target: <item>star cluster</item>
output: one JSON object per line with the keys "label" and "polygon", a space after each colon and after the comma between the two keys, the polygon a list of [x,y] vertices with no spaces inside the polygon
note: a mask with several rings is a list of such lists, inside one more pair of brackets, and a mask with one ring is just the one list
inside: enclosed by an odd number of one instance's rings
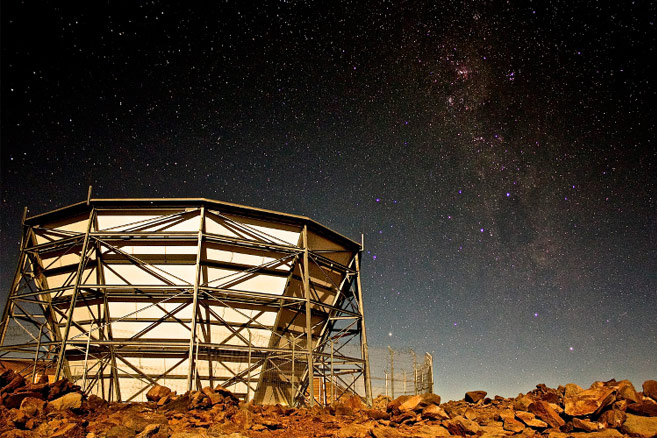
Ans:
{"label": "star cluster", "polygon": [[202,7],[173,6],[159,1],[78,5],[56,2],[2,2],[2,269],[0,297],[4,302],[17,258],[22,206],[34,214],[83,200],[90,184],[96,197],[205,197],[309,216],[357,240],[364,234],[363,280],[368,334],[373,348],[409,346],[434,353],[437,392],[447,398],[460,398],[465,390],[484,388],[493,394],[512,395],[540,383],[589,385],[594,379],[629,378],[636,384],[654,376],[657,359],[657,155],[655,147],[655,85],[650,62],[655,58],[655,4],[640,1],[619,5],[554,0],[517,6],[507,2],[389,2],[224,2]]}

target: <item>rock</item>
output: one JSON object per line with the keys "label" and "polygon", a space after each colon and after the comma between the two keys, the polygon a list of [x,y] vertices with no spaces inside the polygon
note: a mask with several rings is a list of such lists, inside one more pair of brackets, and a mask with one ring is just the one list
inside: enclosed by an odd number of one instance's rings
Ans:
{"label": "rock", "polygon": [[0,394],[4,393],[7,394],[14,392],[18,388],[24,386],[24,379],[21,375],[11,371],[7,375],[6,379],[8,382],[4,387],[0,388]]}
{"label": "rock", "polygon": [[340,402],[354,411],[359,411],[366,408],[361,398],[357,395],[354,394],[349,396],[346,395],[340,398]]}
{"label": "rock", "polygon": [[515,418],[513,409],[504,409],[500,411],[499,411],[496,416],[495,418],[499,420],[504,421],[509,418],[513,419]]}
{"label": "rock", "polygon": [[21,405],[22,401],[27,398],[43,398],[42,394],[38,392],[15,392],[9,395],[4,399],[4,404],[8,409],[17,408]]}
{"label": "rock", "polygon": [[107,438],[134,438],[135,434],[134,430],[123,425],[116,425],[112,427],[107,431]]}
{"label": "rock", "polygon": [[613,386],[617,388],[616,399],[619,400],[626,400],[631,403],[637,403],[641,401],[632,383],[628,380],[622,380]]}
{"label": "rock", "polygon": [[71,383],[66,379],[60,379],[49,386],[49,390],[47,400],[50,401],[60,397],[65,394],[70,392],[79,391],[80,387]]}
{"label": "rock", "polygon": [[588,432],[592,432],[600,430],[605,427],[601,423],[589,421],[589,420],[582,419],[575,417],[572,421],[572,425],[574,429],[581,430]]}
{"label": "rock", "polygon": [[29,431],[16,429],[6,430],[5,432],[0,434],[0,438],[32,438],[34,435]]}
{"label": "rock", "polygon": [[620,410],[621,411],[625,412],[627,408],[628,404],[627,400],[616,400],[612,405],[612,409]]}
{"label": "rock", "polygon": [[383,411],[387,409],[388,404],[392,401],[390,397],[383,395],[379,395],[373,400],[372,407],[374,409],[381,410]]}
{"label": "rock", "polygon": [[611,409],[602,413],[598,420],[604,425],[608,428],[618,428],[624,423],[626,419],[626,415],[623,411],[615,409]]}
{"label": "rock", "polygon": [[80,408],[82,404],[82,394],[75,392],[70,392],[58,398],[53,400],[48,403],[48,410],[54,410],[73,409]]}
{"label": "rock", "polygon": [[24,411],[15,408],[8,410],[7,416],[7,420],[16,427],[22,429],[24,428],[26,422],[28,421],[29,417]]}
{"label": "rock", "polygon": [[82,409],[92,412],[93,411],[97,411],[105,408],[109,406],[108,402],[99,397],[94,394],[92,394],[83,402]]}
{"label": "rock", "polygon": [[653,380],[647,380],[643,383],[642,387],[643,391],[643,395],[650,398],[655,401],[657,401],[657,381]]}
{"label": "rock", "polygon": [[653,417],[657,417],[657,404],[651,403],[633,403],[627,405],[626,411],[633,414],[643,416]]}
{"label": "rock", "polygon": [[217,385],[214,389],[214,391],[222,395],[225,399],[229,399],[236,404],[239,402],[239,399],[229,390],[220,385]]}
{"label": "rock", "polygon": [[162,398],[168,396],[172,391],[168,387],[156,384],[147,392],[146,396],[147,400],[154,402],[158,402]]}
{"label": "rock", "polygon": [[406,438],[408,435],[404,434],[397,429],[389,427],[377,426],[372,429],[370,433],[374,438]]}
{"label": "rock", "polygon": [[567,415],[572,416],[584,416],[599,413],[607,406],[614,402],[615,398],[615,389],[613,388],[594,386],[590,389],[584,390],[576,394],[564,397],[564,410]]}
{"label": "rock", "polygon": [[392,400],[387,404],[386,409],[389,412],[398,412],[399,410],[399,406],[403,404],[405,402],[413,396],[404,395],[402,396],[395,398],[397,399]]}
{"label": "rock", "polygon": [[[54,433],[49,436],[49,438],[69,438],[83,434],[83,428],[79,424],[75,423],[65,423],[60,427],[55,430]],[[111,438],[108,434],[108,438]]]}
{"label": "rock", "polygon": [[449,415],[438,405],[433,404],[428,406],[422,411],[421,416],[425,418],[436,420],[444,420],[449,419]]}
{"label": "rock", "polygon": [[[379,410],[375,409],[364,409],[361,411],[363,415],[373,420],[389,420],[390,418],[390,414],[384,411]],[[431,408],[433,406],[429,406],[427,409]]]}
{"label": "rock", "polygon": [[209,387],[204,387],[201,392],[209,399],[211,405],[215,405],[220,403],[223,402],[224,398],[221,394],[217,393],[213,388],[208,386]]}
{"label": "rock", "polygon": [[525,425],[521,422],[512,418],[506,418],[504,421],[504,430],[510,431],[515,433],[519,433],[525,429]]}
{"label": "rock", "polygon": [[469,408],[468,407],[462,415],[466,418],[470,420],[473,420],[478,417],[478,414],[473,409]]}
{"label": "rock", "polygon": [[211,405],[210,399],[206,395],[199,391],[192,391],[190,394],[190,400],[189,409],[204,409],[210,407]]}
{"label": "rock", "polygon": [[570,383],[565,386],[564,391],[564,397],[570,397],[575,395],[585,390],[579,386],[573,383]]}
{"label": "rock", "polygon": [[189,410],[190,398],[189,392],[174,399],[165,406],[166,411],[173,411],[173,410],[181,412],[185,412]]}
{"label": "rock", "polygon": [[440,405],[440,396],[430,393],[423,394],[412,396],[400,404],[398,408],[400,412],[415,411],[419,412],[424,408],[430,405]]}
{"label": "rock", "polygon": [[39,416],[45,412],[46,401],[33,397],[27,397],[21,401],[20,410],[30,417]]}
{"label": "rock", "polygon": [[372,427],[370,425],[353,423],[351,424],[340,428],[337,432],[335,436],[337,438],[365,438],[370,436],[370,431],[372,431]]}
{"label": "rock", "polygon": [[560,428],[561,426],[565,425],[565,421],[561,418],[547,402],[540,400],[533,403],[529,406],[529,411],[545,422],[550,426],[556,429]]}
{"label": "rock", "polygon": [[136,438],[150,438],[158,432],[160,428],[160,424],[150,424],[144,428],[143,431],[136,435]]}
{"label": "rock", "polygon": [[401,412],[397,415],[391,417],[390,420],[391,423],[402,424],[408,424],[415,423],[421,419],[412,411],[408,411],[406,412]]}
{"label": "rock", "polygon": [[612,429],[604,429],[599,431],[589,432],[572,432],[566,435],[572,438],[621,438],[624,436],[618,430]]}
{"label": "rock", "polygon": [[445,422],[448,430],[452,435],[475,435],[482,431],[478,424],[473,421],[460,416],[456,416],[456,417],[452,419]]}
{"label": "rock", "polygon": [[412,436],[415,438],[429,438],[450,437],[449,431],[445,428],[441,426],[435,425],[421,425],[418,429],[413,431]]}
{"label": "rock", "polygon": [[528,411],[529,405],[531,405],[534,401],[530,396],[520,394],[515,400],[514,403],[514,409],[518,411]]}
{"label": "rock", "polygon": [[631,414],[627,414],[627,418],[621,427],[621,431],[626,434],[642,438],[651,438],[657,435],[657,417],[644,417]]}
{"label": "rock", "polygon": [[486,397],[487,393],[486,391],[478,390],[476,391],[470,391],[465,393],[465,401],[471,403],[477,403],[482,400]]}
{"label": "rock", "polygon": [[542,421],[537,419],[534,414],[528,412],[520,411],[516,411],[515,415],[517,419],[521,421],[526,425],[533,428],[543,429],[548,427],[548,424]]}

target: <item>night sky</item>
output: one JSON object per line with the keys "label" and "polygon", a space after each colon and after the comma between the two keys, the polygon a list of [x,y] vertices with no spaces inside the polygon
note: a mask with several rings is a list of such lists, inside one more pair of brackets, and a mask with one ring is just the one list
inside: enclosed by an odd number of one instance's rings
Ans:
{"label": "night sky", "polygon": [[17,260],[23,206],[35,214],[84,200],[91,184],[94,197],[203,197],[308,216],[358,241],[365,234],[363,277],[368,335],[375,352],[391,346],[433,352],[437,391],[444,399],[461,398],[466,390],[479,389],[509,397],[541,383],[551,386],[573,382],[587,387],[595,380],[630,378],[638,388],[645,379],[657,377],[657,160],[655,112],[656,3],[648,1],[435,2],[409,1],[289,2],[213,2],[210,8],[173,6],[158,2],[2,2],[2,110],[1,127],[2,223],[0,298],[3,307]]}

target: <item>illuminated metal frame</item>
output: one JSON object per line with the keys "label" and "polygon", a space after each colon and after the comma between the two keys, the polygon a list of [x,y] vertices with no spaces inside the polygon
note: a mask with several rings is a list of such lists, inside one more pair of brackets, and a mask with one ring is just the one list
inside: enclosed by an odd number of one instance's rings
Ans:
{"label": "illuminated metal frame", "polygon": [[[317,223],[309,218],[204,199],[93,199],[24,219],[19,261],[0,325],[0,358],[33,357],[32,379],[39,368],[55,368],[55,379],[64,376],[82,385],[88,392],[95,384],[114,401],[130,401],[162,379],[186,379],[188,390],[199,389],[202,380],[229,388],[239,382],[246,384],[247,391],[236,395],[246,398],[256,394],[266,369],[278,368],[287,363],[298,370],[282,384],[291,386],[289,405],[297,405],[307,396],[309,404],[326,404],[356,390],[355,385],[361,379],[367,403],[371,405],[372,395],[360,273],[361,245]],[[303,297],[236,291],[227,287],[214,287],[201,279],[202,253],[206,244],[211,243],[274,252],[294,264],[289,275],[300,272]],[[167,242],[197,242],[195,284],[173,282],[146,261],[122,251],[116,242],[160,239]],[[231,238],[205,232],[206,215],[209,208],[234,215],[298,226],[302,231],[299,245],[286,244],[233,219],[234,226],[259,236],[257,240]],[[142,232],[144,223],[132,230],[99,230],[97,216],[102,210],[145,209],[164,213],[150,220],[159,224],[174,223],[184,216],[200,215],[198,232]],[[276,330],[277,326],[263,327],[253,316],[244,324],[231,324],[215,314],[215,321],[202,317],[212,312],[210,302],[235,309],[246,306],[264,311],[293,311],[296,317],[305,318],[304,333],[295,333]],[[162,279],[166,285],[106,285],[102,269],[95,269],[97,284],[90,285],[84,277],[85,269],[94,264],[99,268],[107,251]],[[139,320],[151,324],[129,339],[116,339],[112,334],[112,323],[120,318],[110,315],[108,302],[132,300],[159,307],[166,314],[161,318]],[[69,271],[63,287],[49,289],[44,272],[52,267],[44,265],[41,255],[79,253],[79,263]],[[133,357],[178,358],[189,363],[186,375],[171,373],[175,366],[157,375],[146,373],[130,361]],[[235,360],[236,356],[250,360],[247,369],[221,380],[210,375],[199,376],[196,363],[201,360],[218,363],[230,371],[223,361]],[[350,262],[343,266],[326,256],[332,249],[308,248],[308,229],[338,242],[351,252]],[[333,305],[322,301],[309,273],[311,268],[331,279],[327,272],[339,272],[345,277],[341,284],[332,284],[337,297]],[[175,339],[165,342],[145,339],[143,335],[165,321],[178,323],[180,329],[190,331],[189,341]],[[41,226],[49,221],[88,213],[86,232],[53,230]],[[246,345],[240,346],[208,342],[209,324],[221,324]],[[278,345],[264,347],[251,344],[250,328],[266,328],[279,339]],[[119,379],[127,376],[144,381],[142,389],[126,400],[121,396]],[[9,324],[20,326],[28,342],[5,344]],[[92,316],[92,321],[74,321],[73,312],[76,307],[86,307]],[[255,267],[242,267],[245,276],[264,271],[273,272],[271,262]],[[83,360],[85,365],[83,375],[72,375],[67,362]],[[180,319],[176,314],[191,305],[192,319]],[[345,353],[345,346],[359,344],[358,355]],[[178,303],[176,310],[168,311],[161,307],[161,302]],[[51,238],[50,242],[37,244],[36,234]],[[72,325],[83,333],[74,337],[69,336]],[[93,369],[86,366],[89,357],[96,361]],[[319,322],[312,327],[312,316],[319,316]],[[316,385],[323,390],[323,396],[315,393]],[[313,340],[313,332],[319,332],[319,338]],[[181,209],[172,215],[171,209]]]}

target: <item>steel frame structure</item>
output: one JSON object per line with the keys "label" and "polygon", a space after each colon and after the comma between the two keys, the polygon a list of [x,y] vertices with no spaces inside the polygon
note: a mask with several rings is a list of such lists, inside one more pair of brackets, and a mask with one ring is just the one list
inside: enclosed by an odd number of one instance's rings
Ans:
{"label": "steel frame structure", "polygon": [[360,274],[361,245],[308,218],[206,199],[93,199],[24,219],[19,261],[0,325],[0,357],[33,358],[33,379],[40,368],[55,367],[55,379],[65,377],[81,385],[85,391],[116,401],[142,400],[149,387],[163,383],[183,391],[219,384],[234,391],[239,397],[261,403],[326,404],[359,387],[370,405],[372,396]]}

